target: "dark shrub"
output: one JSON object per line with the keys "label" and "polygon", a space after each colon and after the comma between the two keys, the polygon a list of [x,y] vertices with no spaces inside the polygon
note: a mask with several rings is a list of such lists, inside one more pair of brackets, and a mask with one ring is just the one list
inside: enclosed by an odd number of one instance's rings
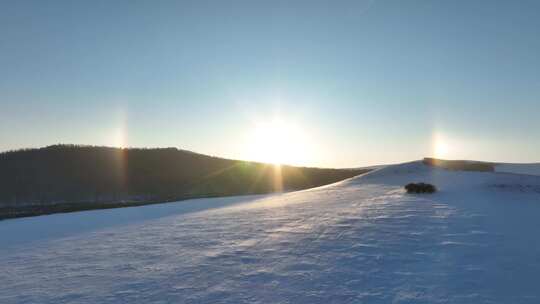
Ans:
{"label": "dark shrub", "polygon": [[437,191],[436,187],[433,185],[425,183],[410,183],[405,186],[407,193],[433,193]]}

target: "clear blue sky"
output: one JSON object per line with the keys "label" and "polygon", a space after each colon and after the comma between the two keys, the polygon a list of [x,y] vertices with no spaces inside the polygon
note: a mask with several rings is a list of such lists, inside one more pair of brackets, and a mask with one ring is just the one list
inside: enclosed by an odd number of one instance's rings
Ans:
{"label": "clear blue sky", "polygon": [[311,0],[235,1],[39,1],[7,0],[0,3],[0,150],[65,143],[136,146],[173,146],[208,154],[234,158],[255,158],[246,151],[246,138],[257,122],[278,118],[301,129],[309,144],[302,148],[305,158],[294,163],[314,166],[345,167],[413,160],[428,155],[457,158],[522,162],[540,161],[540,1],[327,1]]}

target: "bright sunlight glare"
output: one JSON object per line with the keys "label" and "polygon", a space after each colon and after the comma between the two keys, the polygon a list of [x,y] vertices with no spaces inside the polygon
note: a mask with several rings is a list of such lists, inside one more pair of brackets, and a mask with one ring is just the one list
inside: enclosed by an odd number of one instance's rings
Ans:
{"label": "bright sunlight glare", "polygon": [[279,119],[275,119],[268,122],[260,122],[255,125],[250,135],[248,140],[249,158],[255,161],[277,164],[297,164],[304,161],[309,151],[307,145],[307,136],[299,127]]}
{"label": "bright sunlight glare", "polygon": [[453,142],[446,136],[443,136],[440,132],[435,132],[433,136],[432,142],[433,146],[433,156],[437,158],[448,158],[451,154],[451,144],[449,143]]}

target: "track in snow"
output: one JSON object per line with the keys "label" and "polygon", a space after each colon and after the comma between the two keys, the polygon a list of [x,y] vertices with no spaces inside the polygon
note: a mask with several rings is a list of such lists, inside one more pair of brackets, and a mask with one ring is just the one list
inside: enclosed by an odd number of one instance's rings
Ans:
{"label": "track in snow", "polygon": [[[94,211],[93,215],[105,214],[109,221],[104,228],[97,223],[70,235],[16,243],[11,239],[9,247],[0,250],[0,303],[475,303],[540,303],[540,292],[537,287],[537,276],[540,271],[540,242],[537,219],[540,214],[540,193],[510,187],[502,189],[493,185],[514,184],[540,185],[540,178],[508,174],[451,172],[427,167],[416,162],[388,167],[364,176],[322,188],[265,197],[195,200],[163,206],[148,206],[128,209],[137,210],[171,210],[171,215],[161,212],[156,216],[109,226],[125,209],[110,211]],[[407,195],[400,189],[404,183],[418,180],[435,182],[443,191],[434,195]],[[6,227],[24,230],[22,238],[51,217],[0,222],[1,240],[6,237]],[[61,223],[85,213],[56,215],[55,222]],[[211,206],[214,201],[222,207],[215,209],[188,207],[198,204]]]}

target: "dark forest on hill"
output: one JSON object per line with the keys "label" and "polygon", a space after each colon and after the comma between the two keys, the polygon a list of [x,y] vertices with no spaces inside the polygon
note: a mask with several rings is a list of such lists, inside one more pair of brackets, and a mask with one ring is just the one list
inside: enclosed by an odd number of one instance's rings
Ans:
{"label": "dark forest on hill", "polygon": [[67,145],[55,145],[38,149],[29,149],[5,152],[0,154],[0,218],[94,209],[119,207],[180,200],[189,198],[255,194],[304,189],[328,184],[367,172],[361,169],[330,169],[284,166],[278,168],[272,165],[213,157],[174,148],[138,149]]}

